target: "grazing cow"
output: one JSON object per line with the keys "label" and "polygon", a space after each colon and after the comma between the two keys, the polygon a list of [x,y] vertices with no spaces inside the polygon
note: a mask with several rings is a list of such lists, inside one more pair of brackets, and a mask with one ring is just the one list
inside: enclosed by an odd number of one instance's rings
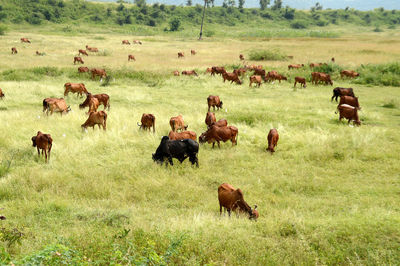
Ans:
{"label": "grazing cow", "polygon": [[94,68],[90,70],[92,75],[92,79],[95,79],[96,76],[99,76],[100,78],[100,82],[103,78],[107,77],[107,75],[105,69],[100,69]]}
{"label": "grazing cow", "polygon": [[176,71],[173,71],[174,76],[180,76],[180,74],[178,70],[174,70]]}
{"label": "grazing cow", "polygon": [[54,112],[58,112],[62,115],[63,113],[67,113],[71,110],[70,106],[67,106],[67,105],[64,98],[45,98],[42,103],[43,103],[43,112],[47,111],[46,112],[47,116],[49,112],[50,111],[51,116],[53,113]]}
{"label": "grazing cow", "polygon": [[74,57],[74,64],[76,64],[76,62],[83,64],[84,64],[84,62],[82,58],[80,57]]}
{"label": "grazing cow", "polygon": [[78,70],[79,73],[82,73],[89,72],[89,68],[87,67],[79,67]]}
{"label": "grazing cow", "polygon": [[[199,144],[195,141],[191,139],[175,140],[170,140],[168,136],[163,136],[159,145],[155,153],[152,154],[152,160],[161,164],[167,159],[171,166],[173,162],[172,158],[176,158],[182,163],[185,159],[189,157],[189,161],[193,164],[192,165],[196,164],[197,168],[199,165],[197,156],[199,149]],[[168,163],[165,164],[168,165]]]}
{"label": "grazing cow", "polygon": [[153,128],[153,134],[155,131],[155,116],[153,114],[149,114],[143,113],[142,116],[141,120],[141,124],[140,126],[138,122],[137,124],[140,128],[138,129],[142,129],[144,130],[148,129],[150,132],[152,126]]}
{"label": "grazing cow", "polygon": [[185,125],[184,122],[182,115],[179,115],[175,117],[171,117],[170,122],[170,124],[172,131],[178,131],[180,129],[181,131],[186,130],[187,130],[188,125]]}
{"label": "grazing cow", "polygon": [[27,38],[21,38],[20,41],[21,39],[21,43],[31,43],[29,39]]}
{"label": "grazing cow", "polygon": [[238,207],[242,211],[248,213],[250,219],[258,217],[258,212],[254,213],[250,206],[246,202],[243,197],[243,193],[240,188],[236,189],[231,185],[227,183],[222,183],[218,188],[218,197],[220,209],[220,215],[222,215],[222,209],[224,206],[224,212],[228,211],[228,215],[231,216],[231,211],[235,211]]}
{"label": "grazing cow", "polygon": [[222,74],[223,79],[224,83],[226,80],[231,81],[231,85],[234,82],[239,85],[242,84],[242,81],[241,81],[236,73],[228,73],[226,72]]}
{"label": "grazing cow", "polygon": [[182,71],[182,75],[190,75],[188,76],[193,75],[198,76],[198,74],[194,71],[196,70],[193,70],[189,71]]}
{"label": "grazing cow", "polygon": [[340,101],[338,105],[339,106],[343,104],[347,104],[354,107],[359,110],[361,109],[361,108],[358,101],[358,97],[346,96],[341,96],[340,99]]}
{"label": "grazing cow", "polygon": [[195,50],[191,50],[191,55],[196,55],[196,51]]}
{"label": "grazing cow", "polygon": [[342,104],[344,105],[339,105],[338,108],[340,116],[339,115],[339,120],[340,122],[342,118],[348,119],[348,123],[350,123],[352,120],[355,125],[361,125],[361,121],[360,121],[358,116],[358,112],[357,108],[354,107],[346,104]]}
{"label": "grazing cow", "polygon": [[258,68],[254,68],[253,71],[254,71],[254,75],[258,75],[262,77],[263,77],[264,81],[266,78],[266,71],[263,69]]}
{"label": "grazing cow", "polygon": [[227,127],[228,124],[226,119],[221,119],[211,125],[210,127],[212,126],[223,127]]}
{"label": "grazing cow", "polygon": [[224,67],[217,67],[213,66],[211,69],[211,75],[213,75],[214,77],[215,73],[222,75],[224,73],[226,73],[226,71]]}
{"label": "grazing cow", "polygon": [[239,59],[243,61],[244,60],[246,59],[244,58],[243,54],[240,54],[239,57]]}
{"label": "grazing cow", "polygon": [[209,127],[216,122],[216,120],[215,113],[211,112],[207,112],[205,120],[205,125],[206,123],[207,127]]}
{"label": "grazing cow", "polygon": [[98,125],[98,127],[102,126],[104,131],[105,129],[106,131],[106,125],[107,115],[105,111],[99,111],[95,112],[90,112],[89,115],[88,119],[86,120],[84,124],[81,125],[82,129],[83,130],[87,128],[88,127],[92,127],[94,131],[95,124],[96,125]]}
{"label": "grazing cow", "polygon": [[142,42],[139,40],[133,40],[133,43],[136,44],[142,45]]}
{"label": "grazing cow", "polygon": [[304,67],[304,64],[290,64],[292,65],[288,65],[288,70],[294,69],[298,69]]}
{"label": "grazing cow", "polygon": [[281,80],[287,80],[287,77],[283,76],[284,75],[279,74],[275,71],[271,71],[267,74],[266,78],[268,81],[272,81],[279,80],[279,83],[281,83]]}
{"label": "grazing cow", "polygon": [[16,48],[14,47],[12,47],[11,50],[12,54],[17,54],[18,52]]}
{"label": "grazing cow", "polygon": [[87,50],[79,49],[79,51],[78,55],[82,55],[80,54],[88,56],[88,53],[85,51]]}
{"label": "grazing cow", "polygon": [[36,136],[34,136],[31,138],[33,145],[33,147],[36,147],[38,152],[38,156],[40,157],[40,148],[42,151],[42,157],[43,155],[43,151],[45,155],[45,160],[47,163],[49,159],[50,161],[50,156],[52,145],[52,141],[53,141],[50,134],[44,134],[40,131],[38,131]]}
{"label": "grazing cow", "polygon": [[255,83],[259,86],[257,87],[260,87],[262,80],[262,76],[256,75],[252,75],[250,78],[250,82],[249,87],[251,87],[253,83]]}
{"label": "grazing cow", "polygon": [[350,71],[348,70],[344,70],[340,72],[340,75],[343,80],[345,78],[343,77],[355,78],[359,76],[359,73],[356,72],[351,70]]}
{"label": "grazing cow", "polygon": [[90,47],[87,45],[86,44],[86,49],[91,52],[98,52],[98,48],[94,47]]}
{"label": "grazing cow", "polygon": [[65,87],[64,96],[67,96],[69,92],[76,93],[82,97],[84,95],[82,94],[87,94],[88,92],[83,83],[65,83],[64,86]]}
{"label": "grazing cow", "polygon": [[216,141],[217,142],[219,149],[220,147],[220,141],[221,141],[225,142],[229,140],[232,142],[232,146],[237,144],[237,140],[238,130],[236,127],[232,126],[218,127],[220,126],[212,125],[206,132],[202,133],[200,137],[199,138],[199,142],[202,143],[208,142],[214,144],[212,145],[213,149]]}
{"label": "grazing cow", "polygon": [[184,57],[184,53],[182,52],[178,52],[178,58],[183,58]]}
{"label": "grazing cow", "polygon": [[318,77],[318,81],[325,82],[326,85],[330,84],[332,87],[333,83],[329,74],[321,73],[319,73]]}
{"label": "grazing cow", "polygon": [[130,42],[127,40],[123,40],[122,42],[123,46],[125,44],[126,45],[130,45]]}
{"label": "grazing cow", "polygon": [[133,56],[135,55],[128,55],[128,61],[132,60],[136,61],[135,57]]}
{"label": "grazing cow", "polygon": [[328,65],[325,63],[312,63],[309,65],[311,69],[315,67],[319,67],[324,65]]}
{"label": "grazing cow", "polygon": [[320,72],[312,72],[311,75],[311,83],[317,85],[317,83],[319,80],[319,78]]}
{"label": "grazing cow", "polygon": [[5,95],[0,87],[0,98],[1,100],[4,96],[5,98]]}
{"label": "grazing cow", "polygon": [[210,107],[213,107],[214,112],[216,106],[218,111],[221,107],[222,108],[223,103],[220,99],[219,96],[208,95],[210,96],[207,99],[208,107],[208,111],[210,111]]}
{"label": "grazing cow", "polygon": [[279,139],[279,135],[276,129],[272,129],[269,131],[268,138],[268,148],[266,150],[271,152],[271,153],[275,152],[274,148],[276,147]]}
{"label": "grazing cow", "polygon": [[170,140],[176,140],[187,139],[191,139],[195,141],[197,140],[197,134],[193,131],[188,131],[178,132],[170,131],[168,136]]}
{"label": "grazing cow", "polygon": [[306,79],[301,77],[295,77],[295,81],[294,86],[295,88],[297,83],[298,83],[302,84],[303,88],[306,88]]}
{"label": "grazing cow", "polygon": [[335,99],[337,103],[337,98],[341,96],[350,96],[355,97],[354,93],[352,88],[347,88],[335,87],[337,88],[333,89],[333,95],[331,99],[332,102],[335,97]]}
{"label": "grazing cow", "polygon": [[205,72],[205,74],[209,73],[212,74],[212,68],[207,68]]}
{"label": "grazing cow", "polygon": [[36,55],[39,56],[43,56],[46,54],[43,52],[36,51]]}
{"label": "grazing cow", "polygon": [[[80,109],[84,109],[85,107],[89,107],[89,109],[88,113],[92,112],[96,112],[100,104],[99,100],[90,93],[87,93],[85,101],[81,104],[79,106]],[[105,110],[105,105],[104,108]]]}
{"label": "grazing cow", "polygon": [[244,76],[247,71],[247,69],[245,68],[238,68],[240,69],[236,69],[232,72],[235,73],[239,76]]}

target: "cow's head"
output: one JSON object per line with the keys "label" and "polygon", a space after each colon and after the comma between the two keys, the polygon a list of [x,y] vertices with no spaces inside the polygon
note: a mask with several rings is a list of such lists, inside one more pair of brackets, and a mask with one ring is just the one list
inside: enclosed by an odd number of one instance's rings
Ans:
{"label": "cow's head", "polygon": [[71,111],[73,110],[71,109],[69,105],[67,108],[67,113]]}
{"label": "cow's head", "polygon": [[205,143],[207,140],[206,133],[208,132],[206,132],[202,133],[199,137],[199,143]]}
{"label": "cow's head", "polygon": [[250,214],[249,219],[253,219],[256,220],[259,216],[259,214],[257,210],[255,209],[257,209],[257,205],[255,205],[253,210],[252,211],[251,216]]}
{"label": "cow's head", "polygon": [[222,108],[223,104],[223,102],[221,100],[218,107],[221,108]]}
{"label": "cow's head", "polygon": [[33,145],[33,147],[36,147],[36,136],[34,136],[31,138]]}

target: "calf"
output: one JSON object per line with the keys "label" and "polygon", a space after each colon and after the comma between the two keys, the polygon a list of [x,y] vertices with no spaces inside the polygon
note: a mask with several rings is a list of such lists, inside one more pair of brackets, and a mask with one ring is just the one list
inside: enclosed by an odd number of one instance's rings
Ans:
{"label": "calf", "polygon": [[92,127],[94,131],[95,124],[96,125],[98,125],[98,127],[102,126],[104,131],[105,129],[106,131],[106,125],[107,115],[105,111],[99,111],[95,112],[90,112],[89,115],[88,119],[86,120],[84,124],[81,125],[82,129],[83,130],[87,128],[88,127]]}
{"label": "calf", "polygon": [[209,73],[212,74],[212,68],[207,68],[205,72],[205,74]]}
{"label": "calf", "polygon": [[196,51],[195,50],[191,50],[191,55],[196,55]]}
{"label": "calf", "polygon": [[269,131],[268,138],[268,148],[266,150],[271,152],[271,153],[275,152],[274,148],[276,147],[279,139],[279,135],[276,129],[272,129]]}
{"label": "calf", "polygon": [[82,58],[80,57],[74,57],[74,64],[76,64],[76,62],[83,64],[84,64],[84,62]]}
{"label": "calf", "polygon": [[266,71],[263,69],[258,68],[254,68],[253,71],[254,71],[254,75],[258,75],[262,77],[264,81],[265,81],[267,77],[266,76]]}
{"label": "calf", "polygon": [[222,74],[223,79],[224,83],[226,80],[231,81],[231,85],[234,82],[240,85],[241,83],[242,85],[242,83],[239,78],[237,74],[235,73],[228,73],[226,72]]}
{"label": "calf", "polygon": [[292,65],[288,65],[288,70],[294,69],[298,69],[304,67],[304,64],[290,64]]}
{"label": "calf", "polygon": [[82,55],[80,54],[88,56],[87,52],[85,51],[87,50],[79,49],[79,51],[78,55]]}
{"label": "calf", "polygon": [[207,112],[205,120],[205,125],[206,123],[207,127],[209,127],[216,122],[216,120],[215,113],[211,112]]}
{"label": "calf", "polygon": [[237,144],[237,140],[238,130],[236,127],[232,126],[218,127],[220,126],[212,125],[206,132],[202,133],[200,137],[199,138],[199,142],[202,143],[208,142],[214,144],[212,145],[213,149],[216,141],[217,142],[219,149],[220,147],[220,141],[221,141],[225,142],[229,140],[232,142],[232,146]]}
{"label": "calf", "polygon": [[138,129],[142,129],[144,130],[148,129],[150,132],[152,126],[153,128],[153,134],[155,131],[155,116],[153,114],[149,114],[143,113],[142,116],[141,120],[141,124],[140,126],[138,122],[137,124],[140,128]]}
{"label": "calf", "polygon": [[86,49],[91,52],[98,52],[98,48],[92,47],[88,47],[90,46],[86,45]]}
{"label": "calf", "polygon": [[213,77],[216,73],[222,75],[224,73],[226,73],[226,71],[224,67],[217,67],[213,66],[211,69],[211,75],[213,75]]}
{"label": "calf", "polygon": [[306,88],[306,79],[301,77],[295,77],[295,80],[294,87],[296,87],[296,84],[299,83],[304,87],[302,88]]}
{"label": "calf", "polygon": [[79,94],[82,98],[83,94],[87,94],[88,92],[83,83],[65,83],[64,86],[65,87],[64,96],[67,96],[69,92],[76,93],[77,93],[77,97]]}
{"label": "calf", "polygon": [[359,76],[359,73],[356,72],[351,70],[350,71],[348,70],[344,70],[340,72],[340,75],[343,80],[344,77],[355,78]]}
{"label": "calf", "polygon": [[36,51],[36,55],[39,56],[43,56],[46,54],[43,52]]}
{"label": "calf", "polygon": [[246,59],[244,57],[243,54],[240,54],[239,57],[240,60],[243,61]]}
{"label": "calf", "polygon": [[188,125],[185,125],[184,122],[182,115],[179,115],[175,117],[171,117],[170,121],[170,125],[173,132],[178,131],[180,129],[181,131],[186,130],[187,130]]}
{"label": "calf", "polygon": [[[86,107],[89,107],[89,109],[88,113],[95,112],[96,112],[100,104],[99,100],[90,93],[87,93],[87,96],[85,100],[82,104],[79,105],[79,108],[82,109]],[[104,107],[105,109],[105,106]]]}
{"label": "calf", "polygon": [[13,54],[17,54],[18,52],[16,48],[14,47],[11,48],[11,53]]}
{"label": "calf", "polygon": [[78,70],[79,73],[82,73],[89,72],[89,68],[87,67],[79,67]]}
{"label": "calf", "polygon": [[244,76],[247,71],[247,69],[245,68],[238,68],[240,69],[236,69],[232,72],[235,73],[239,76]]}
{"label": "calf", "polygon": [[38,131],[36,136],[34,136],[31,138],[33,145],[33,147],[36,147],[38,152],[38,156],[40,157],[40,148],[42,151],[42,157],[43,155],[43,151],[45,155],[45,160],[47,163],[49,159],[50,161],[50,156],[52,145],[52,139],[50,134],[44,134],[40,131]]}
{"label": "calf", "polygon": [[0,87],[0,98],[1,100],[4,96],[5,98],[5,95]]}
{"label": "calf", "polygon": [[354,107],[359,110],[361,109],[360,105],[359,104],[358,99],[357,97],[347,96],[342,96],[341,95],[340,100],[338,107],[339,106],[343,104],[347,104]]}
{"label": "calf", "polygon": [[309,65],[311,69],[315,67],[319,67],[324,65],[328,65],[325,63],[312,63]]}
{"label": "calf", "polygon": [[178,58],[183,58],[184,57],[184,53],[182,52],[178,52]]}
{"label": "calf", "polygon": [[20,41],[21,39],[21,43],[31,43],[29,39],[27,38],[21,38]]}
{"label": "calf", "polygon": [[100,69],[94,68],[90,70],[92,75],[92,79],[95,79],[96,76],[99,76],[100,78],[100,82],[103,78],[107,77],[107,75],[105,69]]}
{"label": "calf", "polygon": [[331,99],[332,102],[335,97],[335,99],[337,103],[337,98],[341,96],[350,96],[355,97],[354,93],[352,88],[347,88],[335,87],[337,88],[333,89],[333,95]]}
{"label": "calf", "polygon": [[326,85],[330,84],[332,87],[333,83],[329,74],[321,73],[319,73],[318,80],[322,82],[325,82]]}
{"label": "calf", "polygon": [[136,44],[142,45],[142,42],[139,40],[133,40],[133,43]]}
{"label": "calf", "polygon": [[345,104],[338,106],[339,114],[339,121],[343,120],[341,119],[343,118],[348,119],[348,123],[350,123],[352,120],[355,125],[361,125],[361,120],[360,122],[358,115],[358,111],[355,107]]}
{"label": "calf", "polygon": [[63,113],[67,113],[71,110],[69,105],[68,107],[64,99],[62,98],[45,98],[42,103],[43,105],[43,112],[46,112],[47,116],[50,110],[50,114],[53,114],[53,112],[58,112],[62,115]]}
{"label": "calf", "polygon": [[126,45],[130,45],[130,42],[127,40],[123,40],[122,42],[123,46],[125,44]]}
{"label": "calf", "polygon": [[231,216],[231,211],[235,211],[238,207],[242,211],[248,213],[250,219],[256,219],[258,216],[258,212],[254,213],[250,206],[246,202],[243,197],[243,193],[240,189],[236,189],[231,185],[227,183],[222,183],[218,188],[218,197],[220,209],[220,215],[222,215],[222,208],[224,208],[224,212],[228,211],[228,215]]}
{"label": "calf", "polygon": [[176,71],[173,71],[174,76],[180,76],[180,75],[179,71],[175,70]]}
{"label": "calf", "polygon": [[193,70],[189,71],[182,71],[182,75],[190,75],[188,76],[193,75],[198,76],[198,74],[194,71],[196,70]]}
{"label": "calf", "polygon": [[172,158],[176,158],[182,163],[185,159],[189,157],[189,161],[193,164],[192,165],[196,164],[197,168],[199,165],[197,156],[199,149],[199,144],[195,141],[191,139],[175,140],[170,140],[167,136],[163,136],[160,144],[155,153],[152,154],[153,161],[163,164],[166,158],[170,164],[173,165],[173,161]]}
{"label": "calf", "polygon": [[249,88],[250,87],[251,87],[253,83],[255,83],[259,86],[257,87],[260,87],[262,80],[262,76],[256,75],[252,75],[250,78]]}
{"label": "calf", "polygon": [[191,139],[195,141],[197,140],[197,136],[195,132],[191,131],[187,131],[179,132],[170,131],[168,136],[170,140],[178,140],[187,139]]}
{"label": "calf", "polygon": [[132,60],[135,61],[136,61],[136,60],[134,56],[135,55],[128,55],[128,61]]}
{"label": "calf", "polygon": [[214,112],[215,111],[215,107],[217,107],[217,110],[222,109],[223,102],[220,100],[219,96],[208,95],[210,96],[207,99],[208,107],[208,111],[210,111],[210,107],[213,107]]}

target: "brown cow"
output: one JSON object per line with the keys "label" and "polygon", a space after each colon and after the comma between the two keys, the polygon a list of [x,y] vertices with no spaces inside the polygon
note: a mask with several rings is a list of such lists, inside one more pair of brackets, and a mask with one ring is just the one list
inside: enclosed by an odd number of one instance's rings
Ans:
{"label": "brown cow", "polygon": [[301,77],[295,77],[295,81],[294,86],[295,88],[297,83],[298,83],[302,84],[303,88],[306,88],[306,79]]}
{"label": "brown cow", "polygon": [[67,113],[71,110],[69,105],[68,107],[67,105],[64,98],[45,98],[42,103],[43,105],[43,112],[47,111],[46,112],[47,116],[49,114],[49,110],[51,115],[54,113],[52,112],[58,112],[62,115],[63,113]]}
{"label": "brown cow", "polygon": [[212,68],[207,68],[205,72],[205,74],[209,73],[212,74]]}
{"label": "brown cow", "polygon": [[352,120],[355,125],[361,125],[361,121],[360,121],[358,116],[358,112],[357,108],[354,107],[346,104],[342,104],[344,105],[339,105],[338,108],[340,116],[339,115],[339,120],[340,122],[342,118],[348,119],[348,123],[350,123]]}
{"label": "brown cow", "polygon": [[227,123],[228,124],[226,119],[222,119],[218,120],[219,121],[213,123],[211,126],[223,127],[227,127]]}
{"label": "brown cow", "polygon": [[[88,113],[92,112],[96,112],[100,104],[99,100],[90,93],[87,93],[87,96],[85,100],[82,104],[79,105],[79,108],[82,109],[86,107],[89,107],[89,109]],[[105,105],[104,108],[105,110]]]}
{"label": "brown cow", "polygon": [[39,56],[43,56],[46,54],[43,52],[36,51],[36,55]]}
{"label": "brown cow", "polygon": [[29,39],[27,38],[21,38],[20,41],[21,39],[21,43],[31,43]]}
{"label": "brown cow", "polygon": [[[253,71],[254,71],[254,75],[258,75],[262,77],[263,77],[264,81],[266,78],[266,72],[265,70],[261,68],[262,69],[258,68],[254,68]],[[277,72],[276,74],[278,74]]]}
{"label": "brown cow", "polygon": [[215,73],[222,75],[224,73],[226,73],[226,71],[224,67],[217,67],[213,66],[211,69],[211,75],[213,75],[214,77]]}
{"label": "brown cow", "polygon": [[107,77],[107,75],[105,69],[100,69],[94,68],[90,70],[92,75],[92,79],[95,79],[96,76],[99,76],[100,78],[100,82],[102,79],[103,78]]}
{"label": "brown cow", "polygon": [[74,57],[74,64],[76,64],[76,62],[83,64],[84,64],[84,62],[82,58],[80,57]]}
{"label": "brown cow", "polygon": [[219,149],[220,147],[220,141],[221,141],[225,142],[229,140],[232,142],[232,146],[237,144],[237,140],[238,130],[235,126],[230,126],[220,127],[213,125],[206,132],[202,133],[200,137],[199,138],[199,142],[202,143],[208,142],[214,144],[212,145],[213,149],[216,141],[217,142]]}
{"label": "brown cow", "polygon": [[12,54],[17,54],[18,52],[16,48],[14,47],[12,47],[11,50]]}
{"label": "brown cow", "polygon": [[239,57],[239,59],[243,61],[244,60],[246,59],[244,58],[243,54],[240,54]]}
{"label": "brown cow", "polygon": [[351,70],[350,71],[348,70],[344,70],[340,72],[340,75],[343,80],[345,78],[343,77],[355,78],[359,76],[359,73],[356,72]]}
{"label": "brown cow", "polygon": [[226,80],[231,81],[231,85],[234,82],[239,85],[242,84],[242,81],[241,81],[236,73],[228,73],[226,72],[222,74],[223,79],[224,83]]}
{"label": "brown cow", "polygon": [[84,124],[81,125],[82,129],[83,130],[87,128],[88,127],[92,127],[94,131],[95,124],[96,125],[98,125],[98,127],[102,126],[104,131],[105,129],[106,131],[106,125],[107,115],[105,111],[99,111],[95,112],[90,112],[89,115],[88,119],[86,120]]}
{"label": "brown cow", "polygon": [[182,115],[179,115],[175,117],[171,117],[170,122],[170,124],[172,131],[178,131],[180,129],[181,131],[186,130],[187,130],[188,125],[185,125],[184,122]]}
{"label": "brown cow", "polygon": [[205,122],[207,126],[208,127],[209,127],[216,122],[216,120],[215,113],[211,112],[207,112],[205,120]]}
{"label": "brown cow", "polygon": [[312,63],[309,65],[311,69],[315,67],[319,67],[324,65],[328,65],[325,63]]}
{"label": "brown cow", "polygon": [[140,126],[138,122],[137,124],[140,128],[138,129],[142,129],[144,130],[148,129],[150,132],[152,126],[153,128],[153,134],[155,131],[155,116],[153,114],[149,114],[143,113],[142,116],[141,120],[141,124]]}
{"label": "brown cow", "polygon": [[256,215],[251,208],[246,202],[243,197],[243,193],[240,189],[236,189],[231,185],[227,183],[222,183],[218,188],[218,197],[220,208],[220,215],[222,215],[222,207],[224,207],[224,212],[228,211],[228,215],[230,216],[231,215],[231,211],[235,211],[238,207],[241,211],[248,213],[250,219],[254,218],[255,220],[258,213]]}
{"label": "brown cow", "polygon": [[135,57],[133,56],[135,55],[128,55],[128,61],[132,60],[136,61]]}
{"label": "brown cow", "polygon": [[235,73],[239,76],[244,76],[247,71],[247,69],[245,68],[237,68],[239,69],[234,69],[233,73]]}
{"label": "brown cow", "polygon": [[142,45],[142,42],[139,40],[133,40],[133,43],[136,44]]}
{"label": "brown cow", "polygon": [[361,109],[361,108],[358,101],[358,97],[346,96],[341,96],[340,99],[340,101],[338,105],[339,106],[343,104],[347,104],[354,107],[359,110]]}
{"label": "brown cow", "polygon": [[318,78],[317,82],[318,81],[325,82],[326,85],[330,84],[332,87],[333,83],[329,74],[323,73],[319,73]]}
{"label": "brown cow", "polygon": [[337,102],[337,98],[341,96],[350,96],[355,97],[354,93],[352,88],[347,88],[335,87],[337,88],[333,89],[333,95],[331,99],[331,101],[333,101],[334,97]]}
{"label": "brown cow", "polygon": [[287,80],[287,77],[283,76],[284,75],[279,74],[275,71],[270,71],[272,72],[268,72],[267,76],[267,80],[269,81],[273,81],[278,80],[280,84],[281,82],[281,80]]}
{"label": "brown cow", "polygon": [[331,62],[335,63],[335,58],[333,56],[331,59]]}
{"label": "brown cow", "polygon": [[198,74],[194,71],[196,70],[192,70],[188,71],[182,71],[182,75],[190,75],[188,76],[193,75],[198,76]]}
{"label": "brown cow", "polygon": [[294,69],[298,69],[304,67],[304,64],[290,64],[292,65],[288,65],[288,68],[289,70]]}
{"label": "brown cow", "polygon": [[40,131],[38,131],[36,136],[34,136],[31,138],[33,145],[33,147],[36,147],[38,152],[38,156],[40,157],[40,148],[42,151],[42,157],[43,155],[43,151],[45,155],[45,162],[49,162],[47,161],[50,160],[50,156],[52,145],[52,141],[53,141],[50,134],[44,134]]}
{"label": "brown cow", "polygon": [[251,87],[253,83],[255,83],[259,86],[257,87],[260,87],[262,80],[262,76],[256,75],[252,75],[250,78],[250,82],[249,87]]}
{"label": "brown cow", "polygon": [[317,83],[319,80],[319,75],[322,73],[318,72],[312,72],[311,75],[311,83],[317,85]]}
{"label": "brown cow", "polygon": [[180,74],[178,70],[174,70],[176,71],[173,71],[174,76],[180,76]]}
{"label": "brown cow", "polygon": [[191,55],[196,55],[196,51],[195,50],[191,50]]}
{"label": "brown cow", "polygon": [[195,141],[197,140],[197,136],[195,132],[191,131],[187,131],[179,132],[170,131],[168,136],[170,140],[178,140],[187,139],[191,139]]}
{"label": "brown cow", "polygon": [[84,95],[82,94],[87,94],[88,92],[83,83],[65,83],[64,86],[65,87],[64,96],[67,96],[69,92],[76,93],[82,97]]}
{"label": "brown cow", "polygon": [[87,52],[85,51],[87,50],[79,49],[79,51],[78,55],[82,55],[80,54],[88,56]]}
{"label": "brown cow", "polygon": [[268,148],[266,150],[271,152],[271,153],[275,152],[274,148],[276,147],[279,139],[279,135],[276,129],[272,129],[269,131],[268,138]]}
{"label": "brown cow", "polygon": [[91,52],[98,52],[98,48],[94,47],[90,47],[87,45],[86,44],[86,49]]}
{"label": "brown cow", "polygon": [[184,57],[184,53],[182,52],[178,52],[178,58],[183,58]]}
{"label": "brown cow", "polygon": [[89,68],[87,67],[79,67],[78,70],[79,73],[82,73],[89,72]]}
{"label": "brown cow", "polygon": [[208,95],[210,96],[207,99],[208,107],[208,111],[210,111],[210,107],[212,106],[214,111],[216,106],[218,111],[220,107],[222,109],[223,102],[220,100],[219,96]]}
{"label": "brown cow", "polygon": [[4,96],[5,98],[5,95],[0,87],[0,98],[1,100]]}
{"label": "brown cow", "polygon": [[130,42],[128,40],[124,40],[123,39],[122,44],[130,45]]}

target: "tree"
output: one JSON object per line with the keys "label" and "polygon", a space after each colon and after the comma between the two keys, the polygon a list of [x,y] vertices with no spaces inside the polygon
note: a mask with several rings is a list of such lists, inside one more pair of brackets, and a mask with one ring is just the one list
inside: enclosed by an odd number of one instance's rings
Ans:
{"label": "tree", "polygon": [[146,0],[134,0],[134,2],[137,6],[142,7],[140,6],[145,6],[146,4]]}
{"label": "tree", "polygon": [[202,16],[201,27],[199,35],[199,40],[202,40],[202,33],[203,25],[205,14],[206,7],[208,0],[204,0],[203,14]]}
{"label": "tree", "polygon": [[239,0],[238,2],[238,6],[240,9],[244,9],[243,8],[245,1],[246,0]]}
{"label": "tree", "polygon": [[281,9],[282,7],[282,0],[275,0],[274,3],[274,5],[272,7],[273,10]]}
{"label": "tree", "polygon": [[270,0],[261,0],[259,1],[260,5],[260,9],[262,10],[265,10],[270,3]]}
{"label": "tree", "polygon": [[179,29],[181,22],[178,18],[174,17],[176,18],[174,18],[169,22],[170,26],[170,31],[177,31]]}
{"label": "tree", "polygon": [[186,5],[188,6],[192,6],[192,0],[187,0]]}
{"label": "tree", "polygon": [[315,5],[315,10],[321,10],[324,8],[322,6],[318,1]]}

